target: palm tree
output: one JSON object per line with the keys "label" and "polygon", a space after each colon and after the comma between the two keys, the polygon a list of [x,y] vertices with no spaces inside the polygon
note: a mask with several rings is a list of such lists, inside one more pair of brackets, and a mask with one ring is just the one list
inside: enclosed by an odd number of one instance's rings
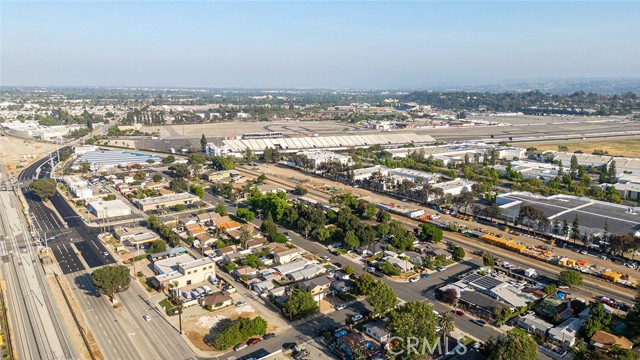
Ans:
{"label": "palm tree", "polygon": [[242,243],[243,245],[252,238],[251,233],[247,226],[248,225],[243,225],[241,228],[239,235],[239,239]]}
{"label": "palm tree", "polygon": [[443,312],[440,316],[439,321],[438,319],[438,324],[441,328],[446,337],[447,336],[455,329],[455,318],[452,313],[448,312]]}

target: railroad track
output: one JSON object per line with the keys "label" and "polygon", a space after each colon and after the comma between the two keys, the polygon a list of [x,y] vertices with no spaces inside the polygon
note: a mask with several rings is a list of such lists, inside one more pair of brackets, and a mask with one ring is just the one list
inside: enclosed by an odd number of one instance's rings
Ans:
{"label": "railroad track", "polygon": [[[547,262],[537,259],[529,257],[521,256],[507,250],[457,234],[445,231],[445,238],[465,247],[477,250],[489,252],[503,259],[521,263],[525,263],[533,267],[551,274],[556,274],[565,268],[553,265]],[[589,286],[585,289],[596,295],[609,295],[613,294],[616,298],[625,300],[628,304],[633,304],[636,296],[636,291],[627,288],[587,274],[584,278],[584,284]],[[306,195],[327,203],[331,197],[331,194],[312,188],[307,188],[308,194]],[[391,218],[400,221],[412,229],[421,225],[423,222],[395,214],[391,214]],[[268,181],[278,184],[289,190],[294,189],[299,183],[275,177],[268,177]],[[264,173],[238,167],[240,168],[235,169],[242,173],[256,177]]]}

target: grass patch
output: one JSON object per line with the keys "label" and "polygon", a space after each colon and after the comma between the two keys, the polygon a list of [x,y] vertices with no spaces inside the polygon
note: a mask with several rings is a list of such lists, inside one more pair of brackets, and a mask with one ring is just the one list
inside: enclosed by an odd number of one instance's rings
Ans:
{"label": "grass patch", "polygon": [[166,314],[172,316],[170,315],[174,315],[173,310],[173,305],[169,300],[165,298],[159,302],[159,305],[164,309]]}
{"label": "grass patch", "polygon": [[611,140],[599,141],[593,141],[565,142],[547,143],[539,144],[541,143],[522,144],[523,147],[532,146],[540,150],[558,150],[558,146],[561,145],[567,146],[568,152],[572,153],[579,150],[584,152],[586,154],[592,154],[594,150],[600,150],[608,152],[608,155],[613,156],[622,156],[635,157],[640,151],[640,139],[616,139],[615,141]]}
{"label": "grass patch", "polygon": [[465,335],[460,339],[459,340],[464,346],[468,348],[472,346],[476,341],[469,337]]}
{"label": "grass patch", "polygon": [[325,264],[324,267],[325,268],[330,270],[334,270],[337,268],[334,266],[329,264]]}

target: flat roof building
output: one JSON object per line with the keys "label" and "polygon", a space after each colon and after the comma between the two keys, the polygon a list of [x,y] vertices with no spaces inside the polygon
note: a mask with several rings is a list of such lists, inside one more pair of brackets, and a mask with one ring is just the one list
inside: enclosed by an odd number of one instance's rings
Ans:
{"label": "flat roof building", "polygon": [[[552,225],[556,217],[561,224],[565,219],[568,223],[572,223],[577,215],[580,225],[580,233],[600,233],[604,231],[606,221],[609,233],[618,234],[636,234],[640,229],[640,207],[633,207],[594,200],[589,198],[566,195],[556,195],[547,197],[526,192],[511,192],[513,193],[502,194],[497,197],[496,201],[500,208],[505,219],[512,222],[518,218],[520,208],[524,205],[534,206],[544,212]],[[547,232],[551,229],[538,229]]]}
{"label": "flat roof building", "polygon": [[108,170],[120,166],[134,165],[135,164],[148,166],[148,161],[152,160],[157,163],[161,163],[162,157],[160,156],[129,151],[111,150],[98,150],[96,151],[89,151],[82,154],[76,159],[75,164],[79,164],[85,162],[89,163],[92,170]]}
{"label": "flat roof building", "polygon": [[150,243],[160,238],[158,234],[151,230],[145,227],[134,227],[132,228],[122,227],[114,230],[114,235],[117,239],[126,244],[130,246],[138,246]]}
{"label": "flat roof building", "polygon": [[189,193],[183,192],[184,193],[169,194],[156,197],[148,197],[137,201],[138,206],[141,210],[146,211],[155,210],[159,208],[164,207],[168,208],[179,204],[186,205],[192,204],[201,199],[197,196]]}
{"label": "flat roof building", "polygon": [[106,201],[101,200],[97,201],[89,202],[87,206],[88,212],[94,215],[98,218],[101,219],[130,215],[131,213],[131,208],[127,204],[117,198],[116,200]]}
{"label": "flat roof building", "polygon": [[183,255],[160,260],[153,263],[154,270],[158,275],[154,276],[154,281],[157,287],[163,288],[173,283],[177,284],[178,288],[205,281],[211,277],[215,277],[215,261],[211,258],[207,257],[196,259],[189,255]]}

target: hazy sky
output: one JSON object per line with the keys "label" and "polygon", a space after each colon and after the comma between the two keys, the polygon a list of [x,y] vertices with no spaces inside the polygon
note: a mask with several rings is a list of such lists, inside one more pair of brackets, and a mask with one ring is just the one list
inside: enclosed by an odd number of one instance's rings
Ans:
{"label": "hazy sky", "polygon": [[475,82],[491,83],[515,79],[532,80],[553,77],[640,77],[640,2],[532,2],[510,1],[495,2],[369,1],[347,2],[308,1],[298,2],[263,1],[257,2],[186,2],[134,2],[1,1],[0,85],[271,87],[343,87],[362,88],[385,87],[427,87],[440,84]]}

